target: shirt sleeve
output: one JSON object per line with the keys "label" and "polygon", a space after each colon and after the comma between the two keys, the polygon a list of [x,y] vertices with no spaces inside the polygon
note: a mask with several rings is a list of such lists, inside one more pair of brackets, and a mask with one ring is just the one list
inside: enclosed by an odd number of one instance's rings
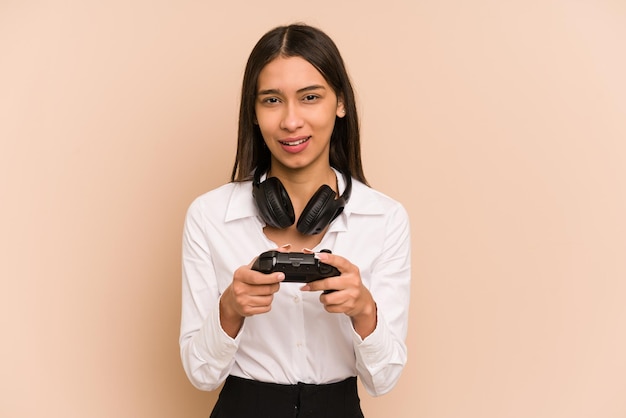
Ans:
{"label": "shirt sleeve", "polygon": [[395,211],[389,214],[386,225],[385,240],[382,253],[374,265],[372,271],[372,282],[370,290],[377,306],[377,326],[373,333],[363,340],[353,329],[353,340],[356,357],[356,367],[364,387],[370,395],[377,396],[387,393],[397,384],[407,359],[406,338],[408,326],[408,312],[410,295],[411,259],[410,228],[407,212],[399,204]]}
{"label": "shirt sleeve", "polygon": [[183,367],[191,383],[197,388],[203,390],[214,390],[225,380],[234,362],[234,358],[243,328],[235,339],[227,335],[221,327],[219,315],[219,300],[220,296],[210,250],[201,222],[202,212],[196,201],[191,205],[186,217],[183,235],[182,258],[182,302],[180,344],[180,351]]}

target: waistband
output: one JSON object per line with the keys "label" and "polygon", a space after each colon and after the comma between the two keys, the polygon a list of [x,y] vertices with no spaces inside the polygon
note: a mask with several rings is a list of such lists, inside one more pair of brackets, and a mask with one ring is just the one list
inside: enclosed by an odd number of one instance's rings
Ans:
{"label": "waistband", "polygon": [[352,387],[356,387],[357,383],[357,376],[350,377],[338,382],[323,384],[314,384],[302,383],[300,382],[296,384],[282,384],[267,382],[263,382],[231,375],[229,375],[227,381],[239,386],[246,386],[248,390],[252,388],[273,390],[285,393],[293,393],[308,392],[313,393],[318,392],[344,390]]}
{"label": "waistband", "polygon": [[363,417],[358,396],[357,377],[351,377],[339,382],[318,385],[302,383],[285,385],[274,383],[260,382],[231,375],[227,378],[211,418],[227,417],[232,418],[260,418],[264,417],[279,418],[295,417],[302,418],[343,418],[350,417],[359,418]]}

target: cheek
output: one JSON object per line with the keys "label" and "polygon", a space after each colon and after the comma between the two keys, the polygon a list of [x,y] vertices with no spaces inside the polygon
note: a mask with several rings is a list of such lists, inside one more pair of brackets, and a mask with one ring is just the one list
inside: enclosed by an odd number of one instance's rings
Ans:
{"label": "cheek", "polygon": [[277,122],[272,119],[270,115],[262,112],[257,114],[257,124],[261,132],[264,137],[273,130],[276,129],[276,124]]}
{"label": "cheek", "polygon": [[267,146],[267,144],[273,142],[267,140],[272,137],[271,132],[266,129],[263,129],[261,126],[260,130],[261,134],[262,137]]}
{"label": "cheek", "polygon": [[336,119],[336,117],[335,113],[327,113],[329,114],[321,115],[315,119],[315,124],[318,128],[319,129],[327,130],[328,131],[332,131],[334,127]]}

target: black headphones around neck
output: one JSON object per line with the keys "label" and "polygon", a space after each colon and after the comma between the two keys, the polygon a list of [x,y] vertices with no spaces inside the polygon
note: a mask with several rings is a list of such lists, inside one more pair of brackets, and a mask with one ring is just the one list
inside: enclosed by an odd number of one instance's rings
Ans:
{"label": "black headphones around neck", "polygon": [[[327,185],[322,185],[311,198],[303,210],[296,225],[298,231],[306,235],[315,235],[323,231],[335,218],[341,214],[350,197],[352,184],[350,174],[342,173],[346,185],[343,194],[338,198],[334,190]],[[261,170],[256,168],[253,179],[253,196],[262,218],[267,225],[278,228],[285,228],[294,224],[295,218],[293,206],[286,190],[278,178],[272,176],[261,182]]]}

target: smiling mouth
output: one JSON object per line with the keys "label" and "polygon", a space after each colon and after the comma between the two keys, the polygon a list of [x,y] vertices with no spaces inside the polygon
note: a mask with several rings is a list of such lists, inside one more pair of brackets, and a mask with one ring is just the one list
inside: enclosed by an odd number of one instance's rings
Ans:
{"label": "smiling mouth", "polygon": [[308,141],[311,137],[312,136],[308,136],[294,141],[279,141],[280,144],[287,146],[296,146],[304,143]]}

